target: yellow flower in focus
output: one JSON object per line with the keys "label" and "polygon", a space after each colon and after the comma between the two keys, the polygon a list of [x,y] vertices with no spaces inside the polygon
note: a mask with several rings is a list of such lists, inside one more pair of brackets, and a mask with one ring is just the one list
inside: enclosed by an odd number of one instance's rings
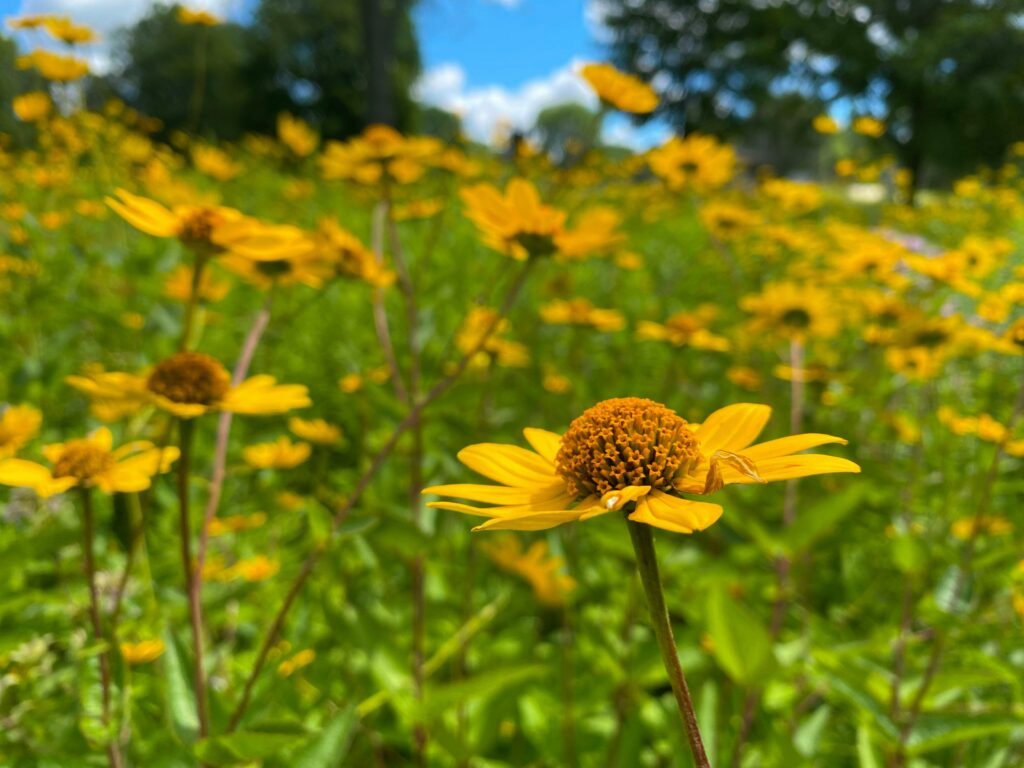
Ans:
{"label": "yellow flower in focus", "polygon": [[[168,276],[164,282],[164,292],[167,297],[180,302],[188,302],[191,296],[194,271],[192,267],[179,264]],[[205,302],[214,303],[221,301],[230,290],[231,284],[227,281],[218,279],[208,270],[204,270],[201,275],[200,281],[197,292],[198,298]]]}
{"label": "yellow flower in focus", "polygon": [[621,72],[609,64],[591,63],[583,66],[580,70],[580,74],[588,83],[603,103],[621,111],[636,114],[646,114],[651,112],[658,106],[658,97],[651,87],[637,78]]}
{"label": "yellow flower in focus", "polygon": [[277,118],[276,126],[278,139],[291,153],[300,158],[305,158],[315,151],[319,143],[319,136],[306,122],[287,113],[280,113]]}
{"label": "yellow flower in focus", "polygon": [[136,441],[114,449],[111,431],[105,427],[96,430],[87,437],[44,447],[43,454],[51,466],[47,467],[31,461],[11,458],[0,461],[0,484],[16,487],[29,487],[43,499],[74,487],[98,488],[105,493],[136,492],[149,488],[152,476],[168,471],[180,453],[173,447],[161,449],[146,441]]}
{"label": "yellow flower in focus", "polygon": [[647,156],[648,165],[653,173],[664,180],[672,190],[691,189],[701,193],[706,193],[722,187],[733,178],[736,168],[736,157],[734,149],[710,136],[694,133],[683,139],[674,137],[660,147],[649,152]]}
{"label": "yellow flower in focus", "polygon": [[817,132],[824,135],[832,135],[839,132],[839,125],[832,117],[823,114],[815,117],[812,122],[813,129]]}
{"label": "yellow flower in focus", "polygon": [[237,385],[231,384],[231,376],[219,361],[205,354],[194,352],[180,352],[160,362],[145,375],[114,372],[103,372],[84,377],[68,376],[65,381],[94,400],[109,407],[121,407],[128,413],[150,403],[182,419],[191,419],[212,411],[227,411],[239,414],[254,415],[277,414],[312,405],[305,385],[279,385],[274,377],[266,375],[253,376]]}
{"label": "yellow flower in focus", "polygon": [[221,24],[223,20],[209,11],[201,9],[190,9],[183,6],[179,6],[177,14],[177,19],[180,23],[188,25],[194,25],[210,27]]}
{"label": "yellow flower in focus", "polygon": [[586,298],[574,298],[566,300],[555,300],[540,307],[539,312],[542,319],[545,323],[557,325],[573,325],[590,326],[602,332],[612,332],[620,330],[625,327],[625,317],[617,310],[596,308]]}
{"label": "yellow flower in focus", "polygon": [[287,469],[296,467],[307,460],[311,454],[311,446],[305,442],[294,443],[286,436],[282,436],[272,443],[264,443],[247,446],[243,449],[243,456],[246,464],[255,469]]}
{"label": "yellow flower in focus", "polygon": [[313,443],[326,446],[337,444],[341,437],[341,428],[320,419],[305,420],[298,417],[291,417],[288,422],[288,429],[298,437]]}
{"label": "yellow flower in focus", "polygon": [[568,596],[576,586],[575,580],[569,576],[562,573],[563,563],[561,558],[550,555],[547,543],[543,541],[536,541],[524,552],[519,539],[509,536],[503,536],[492,542],[487,542],[481,545],[486,555],[503,570],[521,577],[531,585],[538,600],[544,605],[556,608],[563,606],[567,601]]}
{"label": "yellow flower in focus", "polygon": [[160,657],[165,652],[165,643],[160,639],[150,639],[133,643],[125,642],[120,643],[119,647],[122,659],[129,665],[136,665],[151,662]]}
{"label": "yellow flower in focus", "polygon": [[26,69],[35,68],[44,79],[59,82],[70,82],[82,78],[90,72],[86,61],[70,56],[63,55],[40,49],[18,57],[16,63],[19,69]]}
{"label": "yellow flower in focus", "polygon": [[535,187],[528,181],[518,178],[510,180],[504,193],[489,184],[481,184],[462,189],[459,194],[466,207],[465,214],[480,230],[486,243],[494,249],[520,260],[550,255],[557,250],[556,238],[564,231],[565,213],[543,203]]}
{"label": "yellow flower in focus", "polygon": [[771,410],[767,405],[737,404],[715,411],[700,425],[690,424],[662,404],[639,398],[619,398],[600,402],[573,421],[564,436],[538,429],[523,430],[532,451],[511,445],[479,444],[463,449],[457,456],[464,465],[501,485],[443,485],[424,489],[424,493],[494,505],[478,507],[456,502],[431,502],[429,506],[489,518],[473,530],[540,530],[621,510],[633,521],[685,534],[707,528],[723,514],[721,505],[682,498],[682,494],[707,495],[733,483],[760,483],[838,472],[860,472],[858,465],[834,456],[797,453],[822,444],[847,442],[841,438],[820,434],[797,435],[751,445],[768,421]]}
{"label": "yellow flower in focus", "polygon": [[855,119],[852,124],[852,130],[856,133],[872,138],[877,138],[883,135],[885,131],[885,123],[877,119],[867,116],[862,116]]}
{"label": "yellow flower in focus", "polygon": [[12,456],[29,441],[37,435],[42,422],[42,415],[40,411],[30,405],[14,405],[5,407],[0,414],[0,459]]}
{"label": "yellow flower in focus", "polygon": [[300,651],[290,658],[280,663],[277,669],[278,674],[283,677],[289,677],[297,671],[311,664],[316,659],[316,654],[314,650],[310,649]]}
{"label": "yellow flower in focus", "polygon": [[50,114],[53,105],[48,93],[41,91],[36,91],[16,96],[13,101],[13,110],[18,119],[24,122],[38,122]]}

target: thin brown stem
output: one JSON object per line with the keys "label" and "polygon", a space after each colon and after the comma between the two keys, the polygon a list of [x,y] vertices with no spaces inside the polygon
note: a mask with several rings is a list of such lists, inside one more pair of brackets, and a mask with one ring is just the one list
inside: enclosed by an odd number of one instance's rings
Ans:
{"label": "thin brown stem", "polygon": [[651,529],[648,525],[627,520],[641,581],[646,595],[652,623],[666,671],[678,706],[684,733],[697,768],[710,768],[698,725],[695,709],[680,662],[662,589]]}
{"label": "thin brown stem", "polygon": [[193,422],[188,419],[179,419],[180,456],[177,462],[177,486],[179,501],[179,527],[181,555],[193,645],[193,679],[200,738],[207,738],[209,727],[203,652],[202,616],[196,566],[192,559],[189,488],[192,446]]}
{"label": "thin brown stem", "polygon": [[[525,262],[509,287],[497,314],[475,345],[462,356],[448,375],[436,383],[411,409],[405,418],[397,425],[388,439],[373,457],[369,466],[357,482],[352,492],[341,505],[333,518],[328,543],[336,535],[337,529],[360,500],[362,495],[393,452],[402,437],[417,423],[425,409],[454,386],[475,355],[479,353],[507,315],[526,282],[533,264],[533,259]],[[323,544],[312,550],[303,563],[283,602],[275,614],[264,638],[251,671],[245,683],[242,695],[230,719],[227,733],[236,729],[249,705],[255,683],[274,644],[278,639],[286,617],[301,590],[327,545]]]}
{"label": "thin brown stem", "polygon": [[[391,336],[384,296],[384,289],[380,287],[373,287],[373,313],[375,330],[389,370],[396,397],[401,401],[407,403],[411,402],[408,390],[405,385],[398,363],[393,341]],[[389,205],[387,201],[380,201],[373,211],[371,246],[378,266],[384,263],[384,239],[386,219],[388,215]]]}
{"label": "thin brown stem", "polygon": [[[83,543],[85,572],[90,598],[90,617],[94,641],[104,646],[99,654],[101,689],[101,715],[104,729],[109,731],[111,724],[111,695],[110,648],[102,624],[98,591],[96,584],[96,572],[94,548],[95,529],[91,490],[87,488],[81,488],[83,512]],[[110,742],[107,747],[108,760],[112,768],[120,768],[123,764],[116,734],[109,733]]]}

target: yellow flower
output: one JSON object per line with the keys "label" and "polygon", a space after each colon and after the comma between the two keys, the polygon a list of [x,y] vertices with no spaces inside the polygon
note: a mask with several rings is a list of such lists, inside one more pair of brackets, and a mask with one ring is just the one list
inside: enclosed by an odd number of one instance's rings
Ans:
{"label": "yellow flower", "polygon": [[144,377],[140,377],[133,374],[117,372],[108,372],[94,366],[82,375],[69,375],[64,381],[90,398],[91,412],[102,421],[112,422],[133,414],[148,404],[149,398]]}
{"label": "yellow flower", "polygon": [[52,103],[48,94],[42,91],[36,91],[23,94],[14,98],[13,103],[13,110],[18,119],[24,122],[37,122],[51,113]]}
{"label": "yellow flower", "polygon": [[502,334],[507,328],[508,323],[505,318],[496,324],[497,312],[489,307],[474,307],[470,311],[456,335],[456,347],[464,354],[468,354],[479,346],[481,338],[490,331],[490,336],[471,362],[472,366],[478,368],[486,367],[492,362],[505,367],[523,367],[529,363],[529,352],[522,344],[502,338]]}
{"label": "yellow flower", "polygon": [[583,212],[577,218],[573,227],[566,229],[555,237],[555,242],[558,258],[571,260],[580,259],[594,255],[603,255],[613,250],[624,242],[625,236],[617,230],[621,222],[621,216],[613,209],[606,206],[598,206]]}
{"label": "yellow flower", "polygon": [[352,394],[359,391],[363,386],[363,377],[357,373],[350,373],[339,379],[338,386],[341,391],[347,394]]}
{"label": "yellow flower", "polygon": [[216,236],[216,242],[225,249],[218,262],[227,269],[265,291],[275,285],[288,285],[300,283],[315,288],[321,287],[335,272],[327,254],[317,248],[316,239],[297,227],[286,225],[274,225],[250,219],[225,227]]}
{"label": "yellow flower", "polygon": [[717,315],[718,309],[715,305],[703,304],[694,312],[681,312],[673,314],[662,324],[642,320],[637,327],[637,340],[648,340],[666,341],[678,347],[686,346],[713,351],[728,351],[731,346],[728,339],[711,333],[707,327],[711,320]]}
{"label": "yellow flower", "polygon": [[280,570],[280,563],[261,555],[240,561],[226,570],[226,580],[238,578],[251,582],[264,581],[274,576]]}
{"label": "yellow flower", "polygon": [[5,407],[0,415],[0,459],[12,456],[24,445],[38,433],[42,420],[42,413],[30,405],[18,405]]}
{"label": "yellow flower", "polygon": [[722,201],[712,201],[702,206],[700,212],[701,221],[707,230],[716,238],[727,241],[732,240],[749,232],[760,223],[760,215],[746,207]]}
{"label": "yellow flower", "polygon": [[213,14],[208,11],[200,9],[190,9],[182,6],[178,8],[177,18],[180,23],[188,25],[197,25],[210,27],[218,25],[222,23],[222,19]]}
{"label": "yellow flower", "polygon": [[178,457],[178,449],[171,447],[161,450],[149,442],[139,441],[126,444],[115,450],[110,429],[100,428],[85,438],[44,446],[43,453],[51,467],[22,459],[7,459],[0,461],[0,484],[11,486],[32,488],[41,497],[45,498],[75,487],[96,487],[105,493],[142,491],[148,488],[154,475],[168,471],[171,465]]}
{"label": "yellow flower", "polygon": [[524,552],[518,538],[507,536],[503,536],[492,542],[487,542],[481,545],[486,555],[502,569],[523,578],[531,585],[537,598],[542,604],[552,607],[560,607],[565,604],[568,596],[577,584],[574,579],[560,572],[563,566],[562,558],[550,556],[547,543],[543,541],[537,541]]}
{"label": "yellow flower", "polygon": [[74,24],[71,20],[65,17],[47,17],[43,23],[45,29],[54,38],[70,45],[90,43],[99,40],[98,35],[88,26]]}
{"label": "yellow flower", "polygon": [[272,443],[263,443],[246,446],[243,450],[243,456],[246,464],[255,469],[282,469],[293,468],[306,461],[311,454],[311,446],[305,442],[294,443],[286,436],[282,436]]}
{"label": "yellow flower", "polygon": [[674,137],[660,147],[648,153],[647,160],[652,172],[666,182],[672,190],[689,189],[704,193],[720,188],[732,179],[736,166],[736,156],[732,147],[721,143],[713,137],[695,133],[683,139]]}
{"label": "yellow flower", "polygon": [[612,332],[620,330],[625,327],[625,318],[619,311],[612,309],[602,309],[594,307],[586,298],[574,298],[566,300],[555,300],[540,307],[539,312],[542,319],[545,323],[557,325],[579,325],[590,326],[602,332]]}
{"label": "yellow flower", "polygon": [[251,515],[236,515],[221,517],[215,517],[210,521],[209,530],[209,536],[219,536],[231,533],[258,528],[265,524],[267,517],[265,513],[259,512]]}
{"label": "yellow flower", "polygon": [[822,134],[829,135],[838,133],[839,129],[838,123],[834,119],[827,115],[822,114],[814,117],[812,124],[815,131]]}
{"label": "yellow flower", "polygon": [[827,292],[811,286],[788,282],[768,283],[760,294],[751,294],[740,299],[740,306],[753,316],[750,322],[750,329],[757,332],[769,332],[785,338],[804,341],[810,338],[829,338],[835,336],[841,328],[840,319],[837,314],[834,298]]}
{"label": "yellow flower", "polygon": [[652,88],[637,78],[621,72],[609,64],[589,63],[581,68],[580,73],[604,103],[619,110],[635,114],[648,114],[658,106],[658,97]]}
{"label": "yellow flower", "polygon": [[835,164],[834,169],[837,176],[843,178],[847,178],[854,175],[857,171],[857,166],[855,161],[848,158],[838,160]]}
{"label": "yellow flower", "polygon": [[363,134],[343,143],[335,141],[328,142],[319,160],[325,179],[348,179],[364,185],[374,185],[382,183],[408,184],[418,180],[426,172],[426,163],[431,157],[440,153],[441,145],[436,139],[420,137],[405,137],[393,128],[383,125],[370,125]]}
{"label": "yellow flower", "polygon": [[287,113],[280,113],[277,118],[277,133],[279,141],[284,145],[296,156],[302,158],[307,157],[315,151],[319,142],[319,138],[316,132],[304,121]]}
{"label": "yellow flower", "polygon": [[404,221],[418,219],[430,218],[434,216],[444,209],[444,201],[436,199],[427,199],[423,200],[417,200],[401,205],[396,205],[393,210],[393,216],[396,221]]}
{"label": "yellow flower", "polygon": [[97,402],[102,403],[108,408],[122,409],[124,413],[131,413],[150,403],[183,419],[194,418],[215,410],[251,415],[265,415],[282,413],[311,404],[305,385],[278,385],[274,377],[266,375],[253,376],[237,385],[231,384],[231,376],[221,363],[208,355],[195,352],[180,352],[160,362],[146,375],[112,372],[100,372],[87,377],[69,376],[65,381]]}
{"label": "yellow flower", "polygon": [[310,649],[300,651],[290,658],[280,663],[277,669],[279,675],[283,677],[288,677],[298,670],[311,664],[316,659],[316,654],[314,650]]}
{"label": "yellow flower", "polygon": [[119,646],[122,658],[129,665],[143,664],[153,661],[161,656],[165,650],[165,643],[160,639],[150,639],[134,643],[122,642]]}
{"label": "yellow flower", "polygon": [[86,61],[70,56],[63,55],[40,49],[29,54],[17,57],[16,63],[19,69],[36,69],[44,79],[60,82],[68,82],[76,80],[89,74],[89,67]]}
{"label": "yellow flower", "polygon": [[359,239],[339,225],[335,220],[326,217],[320,220],[314,240],[318,251],[325,262],[331,266],[335,274],[341,277],[362,280],[373,286],[382,288],[391,285],[395,279],[394,273],[384,268],[376,259],[373,253],[363,245]]}
{"label": "yellow flower", "polygon": [[[168,275],[164,282],[164,292],[166,296],[180,302],[187,302],[191,298],[194,269],[185,265],[179,265]],[[230,290],[231,284],[224,280],[220,280],[208,270],[203,270],[198,288],[198,296],[203,302],[214,303],[222,300]]]}
{"label": "yellow flower", "polygon": [[196,144],[191,149],[191,153],[194,167],[202,173],[218,181],[225,182],[235,178],[242,170],[242,166],[231,158],[227,153],[217,147]]}
{"label": "yellow flower", "polygon": [[729,368],[726,372],[726,376],[732,383],[741,388],[751,391],[756,391],[760,390],[763,384],[763,379],[760,373],[756,370],[752,368],[741,366],[736,366]]}
{"label": "yellow flower", "polygon": [[571,382],[569,378],[555,371],[549,371],[544,374],[542,385],[544,389],[555,394],[564,394],[570,391],[572,387]]}
{"label": "yellow flower", "polygon": [[557,249],[556,238],[564,232],[565,213],[543,203],[535,187],[528,181],[517,178],[509,181],[504,194],[491,184],[481,184],[462,189],[460,195],[466,207],[466,216],[478,226],[488,246],[519,260],[553,254]]}
{"label": "yellow flower", "polygon": [[855,119],[852,124],[853,131],[859,134],[873,138],[877,138],[883,135],[885,131],[885,123],[879,120],[868,116],[862,116]]}
{"label": "yellow flower", "polygon": [[958,519],[953,524],[951,530],[953,536],[962,540],[972,539],[976,536],[986,534],[995,536],[1006,535],[1013,532],[1014,526],[1010,521],[1002,517],[994,516],[971,516]]}
{"label": "yellow flower", "polygon": [[298,437],[304,440],[321,445],[334,445],[341,439],[341,429],[321,419],[306,420],[296,417],[291,417],[288,422],[288,429]]}
{"label": "yellow flower", "polygon": [[626,511],[630,520],[677,532],[690,533],[707,528],[723,514],[721,505],[682,498],[682,494],[707,495],[733,483],[762,483],[834,472],[860,472],[859,466],[845,459],[826,455],[796,453],[822,444],[847,442],[841,438],[820,434],[803,434],[751,445],[767,422],[771,410],[767,405],[737,404],[715,411],[700,425],[689,424],[666,406],[642,398],[619,398],[600,402],[573,421],[564,436],[538,429],[523,430],[533,452],[513,445],[481,444],[466,448],[457,456],[464,465],[502,485],[446,485],[427,488],[425,493],[495,505],[483,508],[455,502],[430,502],[430,506],[490,518],[474,529],[539,530],[620,510]]}
{"label": "yellow flower", "polygon": [[215,240],[229,225],[233,225],[228,233],[236,240],[248,232],[248,225],[251,221],[242,222],[242,214],[234,209],[211,206],[179,206],[169,209],[155,201],[118,189],[116,198],[110,197],[105,198],[107,205],[134,227],[147,234],[158,237],[175,237],[187,246],[206,250],[217,247]]}
{"label": "yellow flower", "polygon": [[823,193],[819,186],[810,182],[801,182],[775,178],[766,180],[761,187],[761,191],[773,202],[779,205],[786,212],[798,215],[808,213],[821,207],[823,203]]}

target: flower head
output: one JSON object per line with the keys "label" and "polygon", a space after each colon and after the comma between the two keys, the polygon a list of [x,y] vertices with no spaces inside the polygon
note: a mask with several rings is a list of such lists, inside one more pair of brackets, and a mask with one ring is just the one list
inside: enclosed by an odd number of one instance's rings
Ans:
{"label": "flower head", "polygon": [[153,476],[168,471],[180,453],[173,446],[161,449],[148,442],[140,441],[129,443],[114,450],[110,429],[100,428],[86,437],[44,447],[43,453],[50,466],[20,459],[8,459],[0,461],[0,484],[11,486],[32,488],[40,496],[45,498],[68,490],[73,487],[98,488],[105,493],[142,491],[149,487]]}
{"label": "flower head", "polygon": [[822,444],[847,442],[841,438],[820,434],[802,434],[752,445],[771,414],[767,405],[737,404],[715,411],[700,425],[691,424],[663,405],[646,399],[629,397],[602,401],[574,420],[563,436],[535,428],[523,432],[533,451],[509,445],[483,444],[468,447],[459,453],[460,462],[502,485],[444,485],[425,489],[425,493],[486,503],[494,506],[478,507],[456,502],[432,502],[430,506],[491,518],[473,530],[503,529],[539,530],[624,509],[630,520],[685,534],[707,528],[722,514],[721,505],[687,499],[683,495],[707,495],[733,483],[761,483],[835,472],[860,472],[857,464],[834,456],[796,453]]}
{"label": "flower head", "polygon": [[283,469],[294,468],[307,460],[311,453],[311,446],[305,442],[294,443],[286,436],[281,436],[275,442],[255,444],[245,447],[243,451],[243,457],[247,465],[255,469]]}
{"label": "flower head", "polygon": [[0,458],[10,457],[37,434],[42,421],[42,414],[34,407],[27,405],[7,406],[0,414]]}
{"label": "flower head", "polygon": [[53,105],[48,94],[43,91],[35,91],[16,96],[12,104],[14,112],[18,119],[24,122],[37,122],[50,114]]}
{"label": "flower head", "polygon": [[621,72],[609,64],[592,63],[582,66],[580,73],[604,103],[622,111],[637,114],[648,114],[658,106],[658,97],[652,88],[637,78]]}

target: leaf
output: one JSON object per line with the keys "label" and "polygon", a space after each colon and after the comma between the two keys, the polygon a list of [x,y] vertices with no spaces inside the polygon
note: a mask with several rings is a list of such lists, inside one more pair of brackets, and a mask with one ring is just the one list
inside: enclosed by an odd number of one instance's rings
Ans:
{"label": "leaf", "polygon": [[307,742],[289,762],[291,768],[328,768],[341,764],[343,758],[348,751],[358,722],[355,707],[350,705],[338,713],[322,731]]}
{"label": "leaf", "polygon": [[724,588],[716,588],[709,593],[708,612],[708,630],[712,643],[713,652],[720,665],[733,680],[741,684],[750,685],[761,683],[774,664],[771,638],[758,616],[744,606],[733,600]]}
{"label": "leaf", "polygon": [[933,713],[925,713],[920,716],[909,736],[907,743],[908,752],[913,755],[918,755],[934,750],[992,735],[1005,733],[1024,726],[1024,719],[1000,714],[988,714],[965,715]]}
{"label": "leaf", "polygon": [[868,721],[862,721],[858,726],[857,731],[856,744],[859,768],[882,768],[882,764],[874,748],[871,729]]}
{"label": "leaf", "polygon": [[848,516],[860,508],[868,487],[863,484],[856,484],[848,487],[842,492],[829,497],[810,508],[801,511],[799,524],[787,529],[781,537],[781,545],[788,555],[797,555],[806,551],[816,542],[830,533]]}
{"label": "leaf", "polygon": [[214,765],[231,765],[241,762],[260,760],[280,754],[284,750],[294,746],[296,742],[304,737],[303,733],[285,732],[237,731],[231,734],[206,739],[197,743],[195,749],[196,757],[202,761]]}
{"label": "leaf", "polygon": [[[712,680],[708,680],[702,686],[699,698],[698,708],[698,722],[702,731],[707,734],[717,734],[717,716],[719,696],[717,684]],[[705,744],[708,760],[713,765],[717,765],[717,739],[709,738]]]}
{"label": "leaf", "polygon": [[548,672],[547,666],[534,664],[514,667],[499,668],[470,678],[439,686],[428,686],[418,707],[420,718],[427,719],[435,718],[457,705],[464,703],[467,699],[476,698],[488,699],[511,687],[531,678],[539,677]]}
{"label": "leaf", "polygon": [[808,717],[802,721],[794,733],[793,740],[796,750],[805,757],[811,757],[815,756],[831,715],[831,707],[826,705],[818,708]]}
{"label": "leaf", "polygon": [[196,740],[198,733],[198,719],[192,686],[182,660],[182,653],[174,634],[166,627],[164,634],[165,651],[161,657],[165,678],[165,694],[167,698],[167,709],[175,732],[184,743],[191,744]]}

